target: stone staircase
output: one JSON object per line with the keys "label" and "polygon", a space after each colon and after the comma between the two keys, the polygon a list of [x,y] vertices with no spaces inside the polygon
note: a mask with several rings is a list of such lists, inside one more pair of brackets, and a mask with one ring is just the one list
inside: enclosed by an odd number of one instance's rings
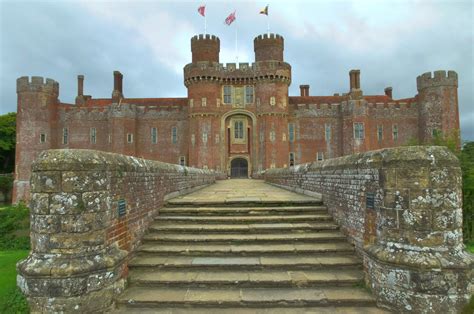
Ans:
{"label": "stone staircase", "polygon": [[301,196],[290,200],[254,199],[244,198],[232,200],[227,199],[201,200],[181,198],[170,200],[150,228],[136,256],[129,265],[129,286],[117,301],[117,312],[127,313],[384,313],[375,306],[375,299],[363,286],[363,274],[361,260],[356,257],[353,248],[339,231],[321,200]]}

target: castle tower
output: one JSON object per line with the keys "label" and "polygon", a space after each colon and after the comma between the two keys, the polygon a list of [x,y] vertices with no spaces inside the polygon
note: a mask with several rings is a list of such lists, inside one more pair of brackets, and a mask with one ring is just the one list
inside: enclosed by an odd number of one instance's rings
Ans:
{"label": "castle tower", "polygon": [[255,94],[257,98],[258,131],[260,140],[259,163],[258,168],[266,169],[276,167],[285,167],[289,165],[289,145],[288,122],[288,88],[291,83],[291,66],[284,62],[283,54],[284,48],[284,40],[282,36],[275,34],[265,34],[256,37],[254,40],[255,62],[256,72]]}
{"label": "castle tower", "polygon": [[56,132],[54,123],[57,109],[59,90],[59,84],[55,81],[49,78],[45,80],[41,77],[32,76],[30,81],[29,77],[21,77],[17,79],[17,92],[18,96],[17,111],[16,140],[15,178],[13,192],[13,202],[16,203],[22,200],[29,199],[30,188],[29,184],[31,173],[31,162],[36,159],[40,151],[50,149],[56,147]]}
{"label": "castle tower", "polygon": [[220,165],[219,151],[220,143],[219,133],[220,131],[220,117],[217,113],[221,104],[221,86],[220,79],[221,75],[219,62],[220,42],[219,38],[213,35],[208,34],[204,35],[200,34],[191,38],[192,63],[185,66],[184,71],[184,75],[185,85],[188,91],[189,133],[188,154],[186,164],[200,168],[219,169]]}
{"label": "castle tower", "polygon": [[417,77],[417,87],[418,93],[417,98],[419,114],[419,139],[421,143],[429,143],[438,134],[444,137],[452,138],[455,135],[459,148],[460,144],[459,132],[460,128],[459,120],[458,101],[457,89],[458,85],[458,77],[456,71],[435,71],[433,76],[430,71]]}

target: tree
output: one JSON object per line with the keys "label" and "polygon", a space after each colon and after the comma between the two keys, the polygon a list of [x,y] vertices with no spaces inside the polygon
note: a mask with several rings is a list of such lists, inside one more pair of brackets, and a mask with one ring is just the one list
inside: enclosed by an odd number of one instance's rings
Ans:
{"label": "tree", "polygon": [[463,145],[459,158],[461,165],[463,176],[463,232],[465,241],[474,241],[474,142],[468,142]]}
{"label": "tree", "polygon": [[9,173],[13,172],[14,168],[15,156],[16,134],[16,113],[8,113],[0,116],[0,173]]}

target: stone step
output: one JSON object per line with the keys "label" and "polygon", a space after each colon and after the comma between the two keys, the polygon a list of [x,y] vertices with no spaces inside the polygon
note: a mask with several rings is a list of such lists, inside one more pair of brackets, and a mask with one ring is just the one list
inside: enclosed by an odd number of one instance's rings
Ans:
{"label": "stone step", "polygon": [[269,215],[292,215],[302,213],[316,214],[319,213],[327,213],[327,208],[324,206],[288,206],[274,207],[266,206],[264,207],[165,207],[160,210],[160,216],[179,215],[191,216],[196,215],[250,215],[254,216]]}
{"label": "stone step", "polygon": [[338,230],[339,228],[334,222],[323,222],[315,223],[311,222],[293,223],[251,223],[239,224],[235,223],[231,224],[227,223],[223,224],[198,224],[191,222],[184,223],[182,222],[178,225],[172,222],[164,221],[154,221],[148,230],[151,232],[167,233],[180,232],[191,232],[195,234],[200,233],[217,233],[221,234],[226,233],[238,233],[242,234],[253,233],[263,234],[266,233],[281,232],[285,233],[293,231],[294,232],[315,232],[327,230]]}
{"label": "stone step", "polygon": [[256,234],[234,234],[230,233],[224,234],[196,234],[190,233],[186,234],[180,233],[170,234],[150,233],[144,236],[144,243],[185,243],[190,244],[194,243],[201,244],[208,243],[212,244],[219,243],[246,243],[250,242],[255,244],[268,243],[307,242],[311,243],[320,242],[336,242],[345,241],[346,239],[339,231],[331,231],[330,232],[302,233],[297,233],[293,232],[284,234],[280,233]]}
{"label": "stone step", "polygon": [[170,221],[177,224],[187,222],[213,224],[220,224],[225,223],[229,224],[234,223],[238,224],[243,223],[275,223],[288,222],[286,223],[295,222],[316,222],[332,221],[332,216],[325,214],[303,214],[299,215],[279,215],[257,216],[158,216],[154,219],[157,221]]}
{"label": "stone step", "polygon": [[181,306],[190,308],[205,307],[288,307],[327,306],[375,306],[375,299],[370,293],[361,288],[355,287],[330,287],[296,288],[220,288],[216,289],[192,287],[175,288],[140,286],[131,286],[117,300],[118,305],[125,305],[129,308],[138,307],[164,307]]}
{"label": "stone step", "polygon": [[257,197],[254,198],[246,198],[224,199],[208,200],[210,199],[183,199],[177,198],[168,200],[165,205],[167,208],[174,207],[266,207],[270,206],[275,207],[298,206],[323,206],[322,198],[288,199],[264,199]]}
{"label": "stone step", "polygon": [[229,256],[242,255],[264,255],[281,254],[304,253],[354,253],[354,248],[349,244],[345,242],[337,242],[333,243],[316,243],[312,244],[302,243],[272,244],[264,244],[260,245],[256,244],[162,244],[146,243],[139,247],[139,251],[159,254],[163,255],[170,254],[197,255],[225,255]]}
{"label": "stone step", "polygon": [[219,307],[214,308],[204,307],[197,308],[175,307],[152,308],[133,305],[133,308],[123,307],[113,312],[119,314],[200,314],[386,314],[391,313],[373,306],[327,306],[323,305],[316,307],[278,307],[269,306],[263,307],[254,307],[250,308],[240,307],[229,307],[225,308]]}
{"label": "stone step", "polygon": [[281,269],[288,270],[310,269],[314,270],[319,269],[332,269],[344,267],[346,269],[360,268],[362,264],[361,260],[354,256],[328,256],[304,254],[294,255],[260,256],[246,256],[236,257],[214,256],[210,255],[204,256],[188,256],[178,255],[162,256],[151,253],[141,253],[130,261],[129,265],[130,269],[139,268],[146,268],[152,271],[158,269],[179,269],[183,271],[196,269],[203,270],[203,269],[212,271],[222,269],[226,270],[233,269],[238,270],[243,269],[247,270],[256,269]]}
{"label": "stone step", "polygon": [[136,286],[171,287],[209,287],[213,288],[226,286],[235,288],[240,287],[262,288],[283,287],[348,286],[353,286],[362,283],[365,274],[360,270],[348,270],[340,269],[336,271],[326,270],[298,270],[294,271],[276,270],[216,270],[211,272],[207,271],[191,270],[165,270],[149,271],[139,270],[131,271],[129,277],[129,284]]}

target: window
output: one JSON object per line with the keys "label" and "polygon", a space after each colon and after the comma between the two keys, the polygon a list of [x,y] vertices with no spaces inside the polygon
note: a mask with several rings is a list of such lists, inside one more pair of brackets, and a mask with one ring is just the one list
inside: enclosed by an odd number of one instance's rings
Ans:
{"label": "window", "polygon": [[45,143],[46,141],[46,135],[45,133],[41,133],[40,136],[40,143]]}
{"label": "window", "polygon": [[254,101],[254,87],[250,85],[245,87],[245,95],[246,103],[248,104],[252,104]]}
{"label": "window", "polygon": [[216,106],[219,107],[220,107],[221,100],[219,99],[221,98],[217,98],[216,101]]}
{"label": "window", "polygon": [[324,160],[324,153],[322,152],[317,152],[317,161],[321,161]]}
{"label": "window", "polygon": [[331,138],[331,124],[325,124],[325,140],[326,142],[330,142]]}
{"label": "window", "polygon": [[259,106],[260,106],[260,99],[258,96],[256,99],[256,105]]}
{"label": "window", "polygon": [[184,166],[186,166],[185,157],[186,156],[180,156],[179,161],[179,165]]}
{"label": "window", "polygon": [[382,141],[383,137],[383,125],[378,125],[377,128],[377,135],[378,141]]}
{"label": "window", "polygon": [[398,126],[399,125],[395,124],[393,125],[392,126],[392,136],[394,141],[398,140]]}
{"label": "window", "polygon": [[189,99],[189,104],[190,108],[193,108],[194,104],[194,100],[193,99]]}
{"label": "window", "polygon": [[235,121],[234,124],[234,138],[237,139],[244,139],[244,132],[243,127],[244,129],[243,121]]}
{"label": "window", "polygon": [[275,141],[275,131],[270,131],[269,138],[270,136],[270,141],[273,142]]}
{"label": "window", "polygon": [[90,143],[95,144],[96,144],[96,128],[90,128]]}
{"label": "window", "polygon": [[289,136],[289,140],[290,142],[294,142],[294,137],[295,139],[294,132],[294,123],[289,123],[288,126]]}
{"label": "window", "polygon": [[127,142],[129,143],[133,143],[133,134],[131,133],[127,133]]}
{"label": "window", "polygon": [[172,127],[171,136],[172,143],[175,144],[177,143],[177,127]]}
{"label": "window", "polygon": [[157,136],[157,129],[158,128],[154,127],[152,128],[151,129],[151,140],[152,144],[157,144],[158,139]]}
{"label": "window", "polygon": [[108,143],[111,144],[112,142],[112,136],[110,133],[108,136]]}
{"label": "window", "polygon": [[357,139],[364,139],[364,124],[362,123],[354,123],[354,138]]}
{"label": "window", "polygon": [[261,130],[260,134],[259,138],[260,136],[260,142],[263,142],[264,140],[264,132],[262,131]]}
{"label": "window", "polygon": [[286,142],[287,138],[286,133],[282,133],[282,141],[285,142]]}
{"label": "window", "polygon": [[223,87],[224,104],[231,104],[232,102],[232,86],[227,85]]}
{"label": "window", "polygon": [[195,134],[192,134],[191,137],[191,142],[194,147],[195,144]]}
{"label": "window", "polygon": [[208,133],[206,132],[205,131],[202,135],[202,142],[205,144],[207,144],[208,138]]}
{"label": "window", "polygon": [[68,128],[63,128],[63,138],[62,143],[64,144],[68,144]]}
{"label": "window", "polygon": [[207,97],[206,99],[205,97],[201,99],[201,103],[202,107],[206,107],[207,105]]}
{"label": "window", "polygon": [[215,142],[217,145],[220,141],[220,137],[219,134],[216,134],[215,137]]}
{"label": "window", "polygon": [[270,104],[271,106],[275,106],[276,102],[275,97],[273,96],[271,97],[270,98]]}
{"label": "window", "polygon": [[293,152],[290,152],[289,155],[289,165],[290,167],[295,165],[295,157]]}

